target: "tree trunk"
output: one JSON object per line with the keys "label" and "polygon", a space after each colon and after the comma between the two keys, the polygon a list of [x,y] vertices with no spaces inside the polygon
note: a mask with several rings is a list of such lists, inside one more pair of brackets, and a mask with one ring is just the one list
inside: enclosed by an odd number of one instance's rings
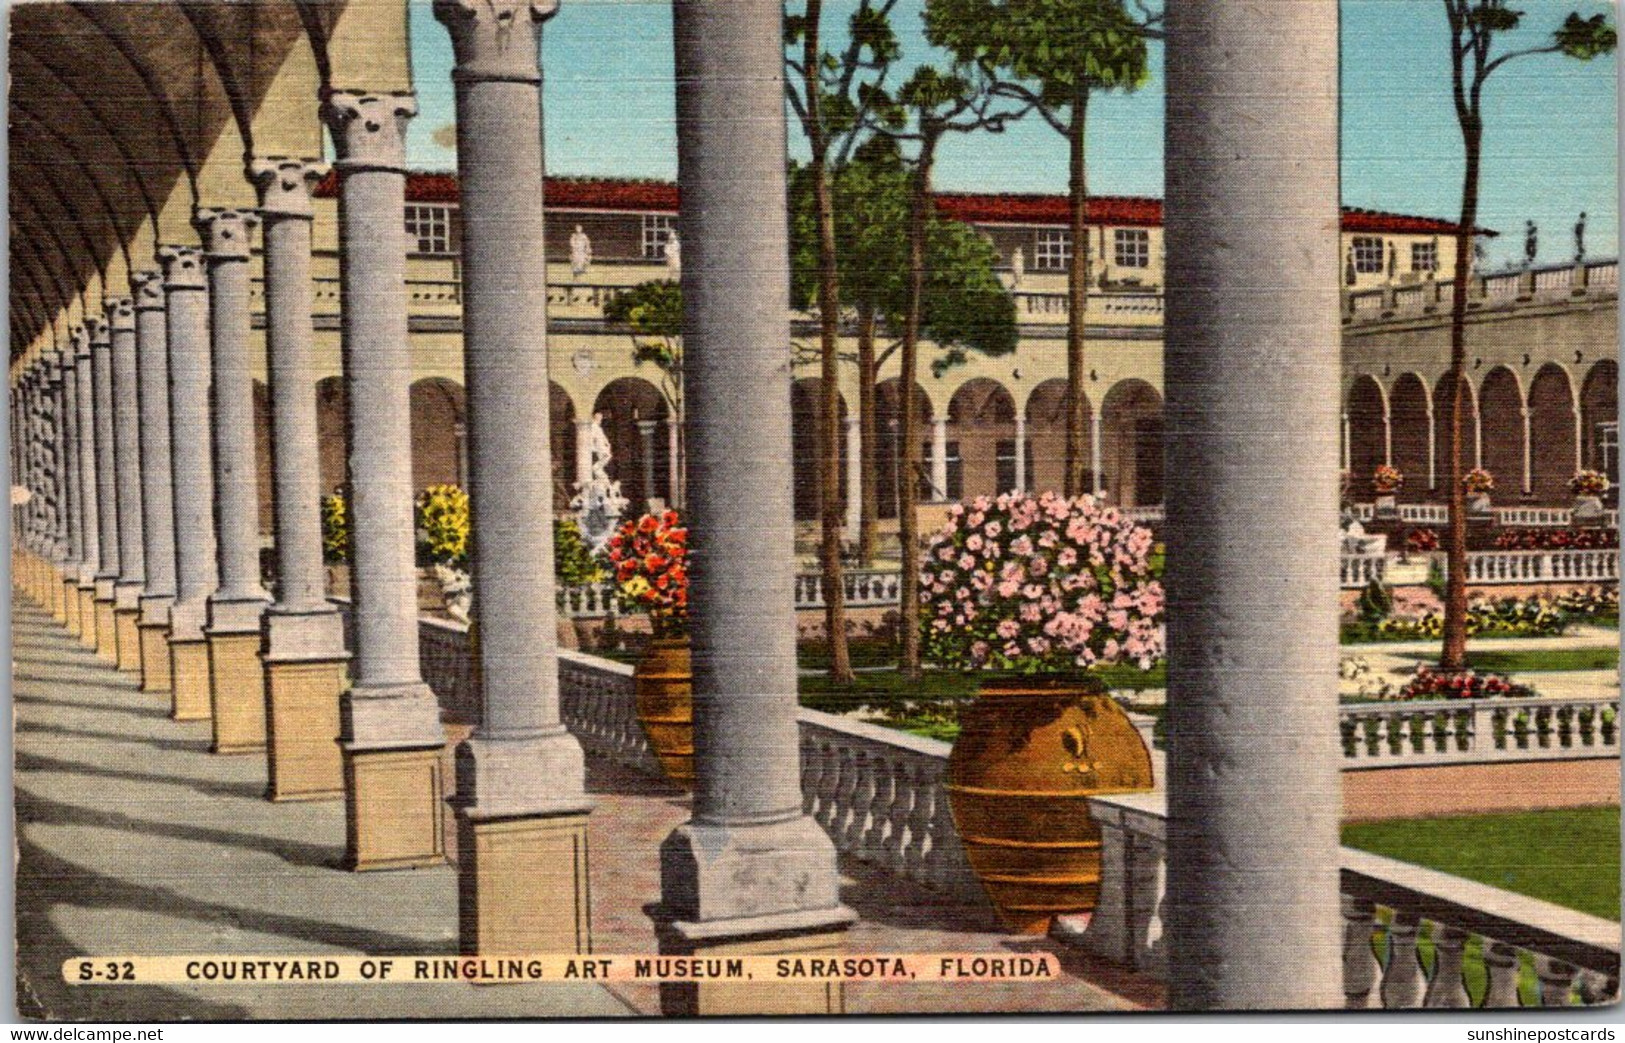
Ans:
{"label": "tree trunk", "polygon": [[1473,119],[1463,124],[1465,160],[1460,227],[1457,234],[1451,319],[1451,378],[1450,421],[1447,427],[1447,442],[1450,521],[1446,551],[1447,569],[1440,669],[1447,672],[1466,669],[1467,607],[1467,526],[1463,463],[1466,355],[1465,340],[1466,312],[1474,230],[1477,219],[1482,132]]}
{"label": "tree trunk", "polygon": [[1069,193],[1073,254],[1068,273],[1067,373],[1068,387],[1065,428],[1066,448],[1064,490],[1067,496],[1078,496],[1090,492],[1084,479],[1090,458],[1085,443],[1088,433],[1085,346],[1089,267],[1087,214],[1086,139],[1088,88],[1080,85],[1071,105],[1071,120],[1068,134],[1070,158]]}
{"label": "tree trunk", "polygon": [[864,305],[858,308],[858,385],[860,452],[860,472],[858,476],[860,501],[860,530],[858,542],[858,559],[864,567],[872,567],[879,550],[876,397],[878,366],[875,353],[876,317],[872,306]]}
{"label": "tree trunk", "polygon": [[914,394],[925,282],[925,243],[929,216],[931,175],[937,136],[930,127],[921,127],[924,137],[914,178],[909,223],[909,252],[910,278],[900,360],[900,437],[902,448],[899,470],[899,532],[901,567],[899,628],[901,640],[900,671],[908,679],[917,679],[920,672],[920,600],[918,560],[919,547],[917,507],[920,472],[920,447],[916,427]]}

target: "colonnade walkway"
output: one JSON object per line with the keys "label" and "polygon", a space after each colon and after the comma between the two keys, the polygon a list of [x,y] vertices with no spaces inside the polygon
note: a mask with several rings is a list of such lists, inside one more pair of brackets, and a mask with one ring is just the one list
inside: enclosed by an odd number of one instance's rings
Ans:
{"label": "colonnade walkway", "polygon": [[[658,1012],[655,986],[558,983],[490,986],[317,985],[69,986],[62,981],[61,961],[81,955],[343,953],[450,955],[457,951],[457,874],[452,866],[382,873],[351,873],[339,868],[345,850],[343,803],[271,803],[264,799],[264,758],[210,754],[208,722],[171,721],[167,694],[140,693],[134,678],[97,659],[35,604],[12,596],[15,789],[18,850],[19,1011],[28,1016],[57,1019],[429,1018],[608,1017]],[[1060,955],[1064,975],[1053,983],[848,986],[848,1013],[1109,1010],[1162,1005],[1161,988],[1045,940],[1004,934],[987,913],[857,865],[842,865],[842,898],[861,918],[848,937],[848,952],[1051,951]],[[588,789],[596,803],[590,826],[594,950],[601,953],[655,952],[654,929],[643,908],[659,897],[658,844],[688,813],[687,795],[598,759],[589,759]]]}

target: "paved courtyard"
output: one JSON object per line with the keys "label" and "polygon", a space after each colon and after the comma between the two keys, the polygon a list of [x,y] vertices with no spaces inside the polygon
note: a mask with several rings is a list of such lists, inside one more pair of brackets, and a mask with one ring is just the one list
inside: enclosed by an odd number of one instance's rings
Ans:
{"label": "paved courtyard", "polygon": [[[61,979],[61,961],[84,954],[454,953],[456,949],[455,867],[375,874],[342,872],[344,817],[341,803],[272,804],[264,800],[263,758],[208,754],[208,724],[171,722],[165,696],[139,693],[134,680],[101,663],[33,604],[13,598],[20,1009],[27,1016],[58,1019],[157,1020],[271,1018],[608,1017],[657,1012],[654,986],[574,984],[475,986],[330,985],[69,987]],[[987,913],[854,865],[843,866],[843,898],[862,918],[848,941],[851,952],[1054,950],[1066,973],[1054,983],[1038,985],[859,985],[848,988],[848,1012],[1095,1011],[1162,1005],[1161,988],[1043,940],[1005,934]],[[594,949],[608,953],[653,952],[655,936],[643,908],[658,898],[657,842],[687,815],[686,797],[658,782],[593,761],[588,782],[598,802],[591,824]]]}

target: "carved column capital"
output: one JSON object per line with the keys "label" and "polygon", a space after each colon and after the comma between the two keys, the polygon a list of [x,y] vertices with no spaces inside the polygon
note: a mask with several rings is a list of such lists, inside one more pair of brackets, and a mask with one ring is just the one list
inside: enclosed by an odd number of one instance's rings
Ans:
{"label": "carved column capital", "polygon": [[260,223],[258,214],[248,209],[200,207],[195,213],[193,223],[203,241],[203,252],[209,261],[245,261],[250,257],[252,231]]}
{"label": "carved column capital", "polygon": [[338,157],[336,165],[342,170],[386,170],[405,173],[405,135],[408,121],[418,113],[415,96],[409,93],[372,93],[336,91],[328,96],[321,108],[322,118],[331,131]]}
{"label": "carved column capital", "polygon": [[111,329],[109,322],[105,318],[97,316],[87,318],[87,325],[89,329],[90,343],[91,348],[95,350],[109,350],[111,345],[110,335]]}
{"label": "carved column capital", "polygon": [[133,273],[129,279],[134,297],[134,306],[136,311],[162,310],[165,306],[164,287],[164,278],[162,272],[155,270],[144,270]]}
{"label": "carved column capital", "polygon": [[327,172],[328,166],[317,159],[273,156],[251,158],[247,170],[247,176],[258,194],[261,214],[268,217],[313,218],[311,191]]}
{"label": "carved column capital", "polygon": [[502,81],[539,82],[537,43],[540,25],[558,12],[558,0],[435,0],[434,11],[436,18],[446,26],[452,38],[456,63],[453,78],[464,82],[497,80]]}
{"label": "carved column capital", "polygon": [[62,354],[54,350],[43,352],[41,358],[44,369],[44,375],[47,382],[54,385],[60,383],[62,379]]}
{"label": "carved column capital", "polygon": [[90,354],[90,332],[84,325],[76,324],[69,331],[70,340],[73,346],[73,354],[75,359],[88,359]]}
{"label": "carved column capital", "polygon": [[201,248],[189,246],[163,245],[157,252],[157,257],[163,271],[164,284],[166,291],[185,290],[206,290],[206,283]]}
{"label": "carved column capital", "polygon": [[134,303],[130,297],[118,297],[105,300],[104,305],[108,323],[113,332],[133,332],[135,323],[135,314]]}

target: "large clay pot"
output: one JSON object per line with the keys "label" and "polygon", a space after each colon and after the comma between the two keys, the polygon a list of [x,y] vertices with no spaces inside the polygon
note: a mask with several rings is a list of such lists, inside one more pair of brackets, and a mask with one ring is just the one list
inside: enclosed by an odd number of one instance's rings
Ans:
{"label": "large clay pot", "polygon": [[1087,812],[1088,796],[1146,790],[1153,786],[1150,752],[1123,710],[1090,678],[1055,679],[1013,675],[984,682],[977,700],[961,713],[961,730],[949,757],[947,790],[956,827],[971,866],[1007,927],[1027,933],[1045,933],[1053,915],[1092,911],[1098,898],[1101,868],[1100,832]]}
{"label": "large clay pot", "polygon": [[692,681],[690,647],[686,638],[652,640],[634,671],[637,716],[649,743],[668,779],[691,788],[694,776]]}

